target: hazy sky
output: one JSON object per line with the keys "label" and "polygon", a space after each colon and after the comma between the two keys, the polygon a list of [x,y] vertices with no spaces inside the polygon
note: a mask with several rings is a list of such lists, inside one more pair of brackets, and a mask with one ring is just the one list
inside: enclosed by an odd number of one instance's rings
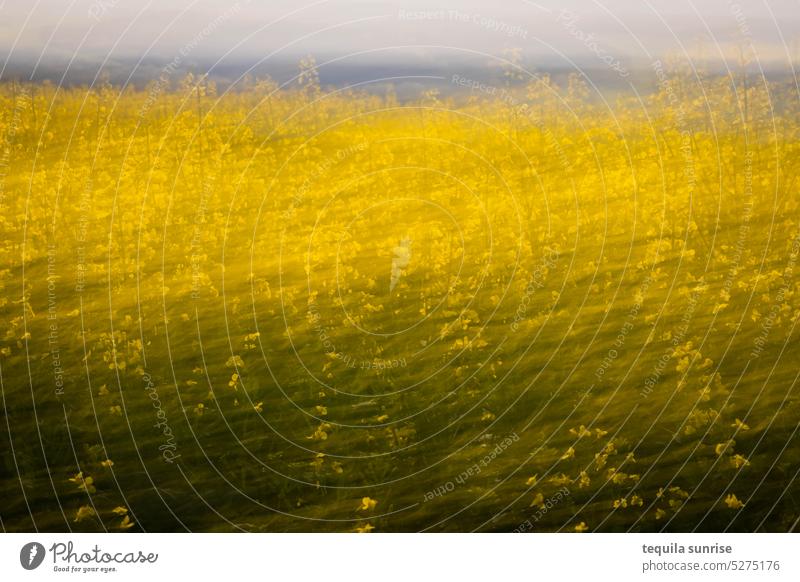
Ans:
{"label": "hazy sky", "polygon": [[227,53],[226,62],[291,59],[310,52],[319,60],[364,51],[364,62],[399,61],[416,58],[443,58],[458,55],[500,54],[506,48],[521,48],[527,56],[549,63],[566,63],[569,57],[585,64],[604,58],[626,64],[648,61],[671,52],[716,59],[735,54],[738,46],[751,43],[760,60],[781,64],[797,53],[800,30],[800,0],[625,0],[539,0],[424,0],[242,0],[230,2],[211,0],[0,0],[0,60],[23,61],[42,59],[42,65],[76,57],[78,62],[142,58],[167,62],[181,54],[181,60],[213,62]]}

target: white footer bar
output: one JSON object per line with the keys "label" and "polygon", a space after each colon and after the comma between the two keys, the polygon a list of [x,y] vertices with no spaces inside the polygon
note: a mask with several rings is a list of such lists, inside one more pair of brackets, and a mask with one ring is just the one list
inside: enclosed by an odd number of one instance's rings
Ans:
{"label": "white footer bar", "polygon": [[192,576],[199,580],[250,580],[322,580],[332,582],[374,579],[391,581],[418,582],[438,579],[456,582],[498,580],[664,580],[800,580],[800,537],[788,534],[392,534],[0,534],[0,580],[104,580],[115,581],[169,580]]}

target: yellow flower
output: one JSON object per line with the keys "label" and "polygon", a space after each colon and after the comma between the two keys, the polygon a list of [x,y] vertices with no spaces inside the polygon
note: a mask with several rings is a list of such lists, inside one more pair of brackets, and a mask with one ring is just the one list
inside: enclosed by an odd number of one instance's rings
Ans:
{"label": "yellow flower", "polygon": [[744,503],[737,498],[735,494],[728,494],[724,501],[728,508],[733,509],[738,509],[744,506]]}
{"label": "yellow flower", "polygon": [[596,470],[599,471],[605,466],[608,456],[607,454],[595,453],[595,460]]}
{"label": "yellow flower", "polygon": [[314,459],[311,463],[311,464],[317,472],[322,466],[324,462],[324,460],[325,454],[321,453],[317,453]]}
{"label": "yellow flower", "polygon": [[368,523],[363,526],[357,527],[356,526],[355,531],[358,533],[369,533],[375,529],[371,524]]}
{"label": "yellow flower", "polygon": [[125,515],[128,513],[128,509],[126,507],[122,506],[117,506],[111,511],[115,514],[120,516]]}
{"label": "yellow flower", "polygon": [[655,516],[656,520],[660,520],[664,518],[666,516],[666,512],[663,509],[659,508],[656,511]]}
{"label": "yellow flower", "polygon": [[361,504],[357,511],[366,511],[373,510],[377,503],[377,501],[368,497],[362,497]]}
{"label": "yellow flower", "polygon": [[259,413],[263,412],[263,402],[257,402],[253,407],[256,412]]}
{"label": "yellow flower", "polygon": [[571,483],[572,479],[563,473],[559,475],[551,477],[548,481],[552,484],[558,487],[559,486],[567,485]]}
{"label": "yellow flower", "polygon": [[578,533],[582,533],[588,531],[588,527],[585,522],[580,522],[579,524],[575,526],[574,531]]}
{"label": "yellow flower", "polygon": [[745,423],[738,418],[736,418],[734,422],[731,426],[741,431],[746,431],[750,429],[750,427]]}
{"label": "yellow flower", "polygon": [[129,516],[125,514],[125,516],[120,523],[119,528],[125,530],[125,529],[129,529],[135,525],[131,520]]}
{"label": "yellow flower", "polygon": [[531,503],[530,506],[535,506],[544,507],[544,498],[542,493],[537,493]]}
{"label": "yellow flower", "polygon": [[528,478],[526,482],[526,485],[530,487],[535,486],[538,480],[538,474]]}
{"label": "yellow flower", "polygon": [[731,457],[730,461],[732,466],[736,469],[746,466],[750,465],[750,462],[746,458],[739,454],[736,454]]}
{"label": "yellow flower", "polygon": [[587,429],[584,425],[580,425],[579,429],[572,428],[569,432],[574,435],[580,438],[585,436],[589,436],[591,433],[591,431]]}
{"label": "yellow flower", "polygon": [[331,425],[327,423],[323,423],[319,425],[319,426],[311,436],[306,438],[318,441],[327,440],[328,436],[327,432],[331,427]]}
{"label": "yellow flower", "polygon": [[101,462],[101,465],[104,467],[109,468],[113,466],[114,464],[113,460],[107,459],[106,460]]}
{"label": "yellow flower", "polygon": [[77,523],[83,521],[92,517],[96,515],[95,510],[91,506],[85,505],[80,507],[76,513],[75,517],[73,521]]}
{"label": "yellow flower", "polygon": [[669,488],[669,492],[674,495],[681,498],[686,499],[688,498],[689,494],[680,487],[678,486],[673,486]]}
{"label": "yellow flower", "polygon": [[734,440],[729,440],[723,443],[718,443],[715,447],[715,453],[720,456],[732,449],[735,444]]}
{"label": "yellow flower", "polygon": [[84,477],[83,472],[79,472],[73,477],[68,480],[78,485],[78,489],[86,492],[90,494],[96,492],[96,488],[93,485],[94,481],[92,477]]}
{"label": "yellow flower", "polygon": [[79,489],[85,491],[90,494],[95,493],[97,489],[93,485],[94,481],[92,477],[86,477],[83,482],[79,487]]}
{"label": "yellow flower", "polygon": [[567,460],[575,457],[575,451],[573,447],[569,447],[569,449],[562,455],[560,460]]}
{"label": "yellow flower", "polygon": [[226,362],[225,367],[243,367],[244,363],[240,356],[236,355],[229,358]]}
{"label": "yellow flower", "polygon": [[608,471],[608,475],[611,480],[614,484],[624,484],[624,483],[628,477],[626,473],[618,471],[614,468],[610,468]]}

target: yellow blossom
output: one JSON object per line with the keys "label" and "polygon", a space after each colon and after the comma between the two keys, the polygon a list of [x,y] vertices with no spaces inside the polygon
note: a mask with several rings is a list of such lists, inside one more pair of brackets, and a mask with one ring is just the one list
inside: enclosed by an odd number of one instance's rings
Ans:
{"label": "yellow blossom", "polygon": [[125,515],[118,527],[124,530],[132,528],[135,524],[131,520],[129,515]]}
{"label": "yellow blossom", "polygon": [[369,511],[374,509],[377,503],[377,501],[369,497],[363,497],[361,500],[361,504],[358,509],[358,511]]}
{"label": "yellow blossom", "polygon": [[739,500],[735,494],[728,494],[724,501],[728,508],[733,509],[738,509],[744,506],[744,503]]}
{"label": "yellow blossom", "polygon": [[75,517],[73,521],[77,523],[87,520],[96,515],[95,510],[91,506],[85,505],[80,507],[76,513]]}

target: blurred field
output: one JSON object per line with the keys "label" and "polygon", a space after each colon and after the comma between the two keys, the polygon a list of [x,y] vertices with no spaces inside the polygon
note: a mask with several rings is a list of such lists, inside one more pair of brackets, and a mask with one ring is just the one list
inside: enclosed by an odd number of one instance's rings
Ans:
{"label": "blurred field", "polygon": [[561,88],[541,79],[507,90],[441,99],[432,92],[411,103],[350,91],[322,91],[309,71],[290,87],[247,79],[228,92],[190,76],[174,87],[65,89],[7,83],[0,86],[0,254],[0,366],[3,419],[0,425],[0,516],[4,530],[253,531],[788,531],[800,518],[798,370],[798,114],[796,88],[739,78],[706,78],[666,69],[658,93],[599,103],[577,77]]}

